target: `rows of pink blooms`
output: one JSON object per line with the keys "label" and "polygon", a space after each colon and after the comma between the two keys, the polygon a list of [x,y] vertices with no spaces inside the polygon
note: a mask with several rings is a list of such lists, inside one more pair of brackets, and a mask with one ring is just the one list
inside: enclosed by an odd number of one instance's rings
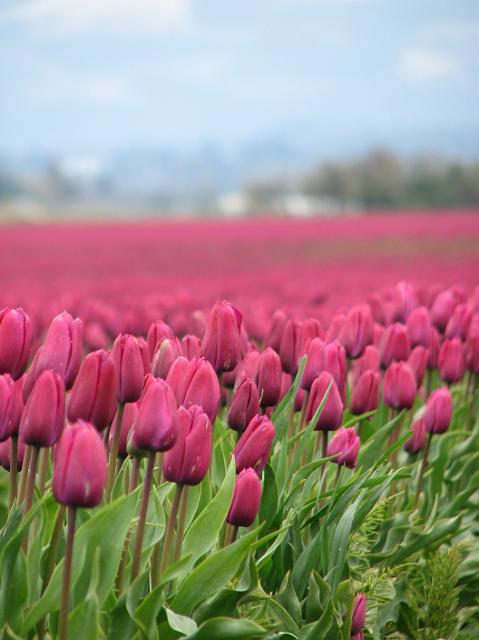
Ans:
{"label": "rows of pink blooms", "polygon": [[[270,416],[291,386],[303,355],[307,361],[293,405],[303,421],[310,422],[327,393],[325,403],[314,427],[317,431],[335,434],[327,442],[326,454],[333,463],[354,469],[361,444],[358,428],[342,426],[345,408],[358,417],[376,410],[381,399],[393,411],[411,409],[418,395],[426,403],[422,415],[413,425],[405,449],[415,455],[424,447],[428,434],[442,434],[448,429],[452,412],[450,386],[466,378],[469,385],[479,378],[479,287],[471,293],[460,287],[419,289],[402,281],[396,287],[334,316],[326,327],[316,318],[295,319],[279,309],[272,315],[261,336],[248,337],[241,312],[225,300],[216,303],[208,315],[195,311],[188,320],[189,333],[178,334],[162,319],[152,323],[144,335],[121,334],[114,337],[107,319],[85,337],[83,321],[64,312],[54,317],[41,341],[34,340],[31,320],[22,308],[0,310],[0,463],[8,470],[14,463],[19,470],[34,458],[32,451],[53,449],[53,493],[57,501],[69,507],[94,507],[102,501],[108,472],[108,452],[120,460],[162,452],[163,479],[181,486],[201,483],[211,465],[213,426],[223,406],[228,427],[239,433],[234,451],[237,478],[227,521],[234,526],[249,527],[255,520],[261,500],[261,478],[276,432]],[[352,638],[362,638],[366,602],[362,593],[355,599]],[[443,385],[430,392],[430,374],[435,369]]]}

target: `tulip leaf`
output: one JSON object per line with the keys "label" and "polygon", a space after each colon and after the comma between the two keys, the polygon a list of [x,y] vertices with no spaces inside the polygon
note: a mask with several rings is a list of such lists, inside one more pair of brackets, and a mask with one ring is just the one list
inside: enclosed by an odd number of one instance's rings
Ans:
{"label": "tulip leaf", "polygon": [[210,619],[202,624],[197,631],[185,638],[185,640],[256,640],[264,637],[266,632],[261,626],[251,620],[238,618],[215,617]]}
{"label": "tulip leaf", "polygon": [[377,430],[377,432],[362,446],[358,455],[358,466],[366,469],[377,465],[378,461],[383,458],[384,446],[388,438],[393,430],[403,418],[403,413],[400,413],[391,420]]}

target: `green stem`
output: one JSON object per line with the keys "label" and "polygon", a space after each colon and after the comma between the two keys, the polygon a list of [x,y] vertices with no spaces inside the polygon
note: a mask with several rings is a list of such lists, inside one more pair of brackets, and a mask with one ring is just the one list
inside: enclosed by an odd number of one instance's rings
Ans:
{"label": "green stem", "polygon": [[133,582],[139,574],[141,562],[141,555],[146,521],[149,498],[151,491],[155,457],[155,452],[148,452],[147,465],[144,480],[142,498],[140,508],[139,518],[136,535],[135,546],[133,557],[131,580]]}
{"label": "green stem", "polygon": [[18,435],[11,435],[11,444],[10,467],[10,485],[9,504],[11,508],[15,501],[17,493],[18,463]]}
{"label": "green stem", "polygon": [[40,494],[43,494],[45,487],[48,467],[49,459],[49,448],[46,447],[41,450],[40,454],[39,471],[39,488]]}
{"label": "green stem", "polygon": [[333,489],[336,489],[338,485],[342,469],[343,465],[339,464],[337,464],[337,469],[334,482]]}
{"label": "green stem", "polygon": [[63,579],[61,595],[61,601],[59,623],[59,640],[67,640],[68,636],[68,625],[69,603],[72,564],[76,514],[76,508],[72,507],[68,507],[67,520],[67,536],[64,560]]}
{"label": "green stem", "polygon": [[185,526],[186,511],[187,507],[188,492],[188,488],[189,487],[185,486],[182,495],[181,504],[179,512],[178,523],[176,538],[175,553],[174,557],[175,561],[180,560],[183,539]]}
{"label": "green stem", "polygon": [[40,448],[37,446],[32,447],[32,454],[30,464],[26,489],[26,493],[24,509],[24,514],[28,513],[32,505],[36,474],[38,460]]}
{"label": "green stem", "polygon": [[113,438],[109,461],[107,482],[106,486],[105,499],[106,502],[110,501],[115,477],[116,462],[118,455],[120,438],[125,404],[123,403],[118,403],[117,417],[115,423]]}
{"label": "green stem", "polygon": [[17,505],[20,505],[24,501],[27,480],[32,452],[32,447],[29,445],[25,445],[24,457],[22,465],[22,470],[21,474],[20,483],[17,496]]}
{"label": "green stem", "polygon": [[431,443],[433,434],[429,433],[427,438],[420,469],[418,477],[416,496],[415,503],[415,508],[417,506],[422,489],[424,475],[426,467]]}
{"label": "green stem", "polygon": [[[183,489],[183,485],[177,484],[176,487],[170,514],[169,515],[167,527],[165,534],[162,556],[160,568],[160,572],[164,571],[168,565],[170,556],[170,551],[174,529],[176,522],[182,493]],[[156,586],[159,581],[159,575],[157,575],[157,570],[154,571],[153,578],[153,585]]]}
{"label": "green stem", "polygon": [[322,445],[321,452],[321,457],[323,458],[327,457],[328,440],[329,436],[329,432],[324,430],[323,432],[322,430],[321,445]]}

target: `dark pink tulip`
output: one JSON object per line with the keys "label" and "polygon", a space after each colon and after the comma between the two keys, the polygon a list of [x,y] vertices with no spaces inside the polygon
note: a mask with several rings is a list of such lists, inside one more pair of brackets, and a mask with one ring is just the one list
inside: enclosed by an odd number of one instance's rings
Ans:
{"label": "dark pink tulip", "polygon": [[307,362],[303,373],[300,385],[302,389],[309,391],[314,381],[323,370],[325,370],[325,357],[324,348],[325,346],[321,338],[318,337],[311,340],[308,345],[306,351]]}
{"label": "dark pink tulip", "polygon": [[241,331],[242,327],[242,315],[234,306],[225,301],[220,301],[215,304],[211,310],[206,329],[202,342],[201,353],[212,365],[216,372],[230,371],[235,368],[242,356],[244,347],[244,338]]}
{"label": "dark pink tulip", "polygon": [[20,424],[20,436],[25,443],[40,447],[49,447],[56,443],[62,432],[65,419],[65,389],[63,378],[57,373],[51,370],[46,370],[41,373],[36,381],[23,412]]}
{"label": "dark pink tulip", "polygon": [[6,374],[0,376],[0,442],[7,440],[13,433],[14,392],[15,390],[15,384],[10,375]]}
{"label": "dark pink tulip", "polygon": [[467,304],[458,304],[455,308],[447,324],[445,331],[445,337],[449,339],[456,337],[460,338],[462,340],[466,340],[472,320],[472,311],[469,309]]}
{"label": "dark pink tulip", "polygon": [[276,405],[279,401],[281,393],[282,373],[281,363],[278,353],[268,346],[259,356],[258,362],[257,383],[260,400],[260,405],[264,407]]}
{"label": "dark pink tulip", "polygon": [[454,339],[444,341],[439,352],[438,362],[439,376],[444,382],[451,383],[455,383],[459,381],[463,378],[465,371],[465,356],[463,346],[459,338],[452,338]]}
{"label": "dark pink tulip", "polygon": [[201,341],[196,335],[188,334],[183,337],[181,341],[182,355],[189,359],[191,359],[195,357],[198,358],[200,357],[201,349]]}
{"label": "dark pink tulip", "polygon": [[324,332],[320,322],[316,319],[312,318],[308,318],[302,322],[301,335],[301,343],[299,349],[299,355],[300,357],[305,354],[309,344],[313,339],[317,338],[324,339]]}
{"label": "dark pink tulip", "polygon": [[144,370],[144,374],[146,375],[151,372],[151,359],[147,342],[143,337],[138,337],[137,339],[139,346],[142,358]]}
{"label": "dark pink tulip", "polygon": [[160,343],[154,355],[152,365],[152,373],[155,378],[167,379],[166,378],[173,363],[181,354],[181,348],[177,339],[164,338]]}
{"label": "dark pink tulip", "polygon": [[145,378],[145,368],[141,346],[137,338],[128,334],[120,334],[116,339],[113,345],[112,355],[115,371],[115,375],[117,394],[118,403],[134,402],[138,400],[142,392]]}
{"label": "dark pink tulip", "polygon": [[361,374],[368,370],[378,371],[380,366],[380,358],[378,349],[373,345],[368,345],[361,357],[354,362],[351,374],[352,383],[354,387]]}
{"label": "dark pink tulip", "polygon": [[135,448],[147,451],[166,451],[174,445],[178,434],[177,417],[177,405],[174,394],[170,387],[164,380],[152,378],[149,382],[139,404],[137,417],[133,428]]}
{"label": "dark pink tulip", "polygon": [[437,368],[438,364],[439,354],[441,344],[441,340],[438,332],[433,326],[430,331],[429,344],[428,350],[429,356],[427,368],[429,369],[433,369]]}
{"label": "dark pink tulip", "polygon": [[442,332],[445,330],[451,316],[458,302],[457,298],[453,291],[449,289],[440,293],[435,299],[431,309],[431,320],[437,329]]}
{"label": "dark pink tulip", "polygon": [[251,349],[244,357],[233,371],[222,374],[222,380],[226,387],[225,380],[231,387],[229,378],[234,372],[234,378],[233,387],[236,389],[246,377],[256,380],[258,373],[258,369],[260,354],[257,349]]}
{"label": "dark pink tulip", "polygon": [[369,306],[365,305],[357,305],[351,309],[342,328],[339,339],[345,350],[348,357],[353,358],[359,357],[363,352],[366,346],[373,342],[374,324]]}
{"label": "dark pink tulip", "polygon": [[76,508],[81,507],[91,508],[97,506],[102,500],[107,472],[107,460],[103,442],[97,430],[90,424],[81,420],[73,424],[66,426],[54,451],[53,480],[52,486],[55,499],[63,505]]}
{"label": "dark pink tulip", "polygon": [[6,307],[0,311],[0,374],[8,373],[15,380],[19,378],[24,372],[31,352],[32,336],[32,328],[30,319],[22,308],[13,309]]}
{"label": "dark pink tulip", "polygon": [[220,387],[217,376],[211,364],[203,358],[198,359],[196,358],[189,360],[183,357],[179,357],[173,364],[168,374],[166,381],[172,388],[178,404],[187,407],[194,405],[199,405],[208,416],[213,425],[219,409],[220,395]]}
{"label": "dark pink tulip", "polygon": [[71,423],[81,419],[91,423],[100,431],[107,427],[112,421],[116,407],[116,396],[115,373],[112,359],[103,349],[88,354],[82,363],[69,397],[67,416]]}
{"label": "dark pink tulip", "polygon": [[347,372],[346,357],[346,353],[344,348],[339,341],[335,340],[332,342],[324,345],[324,365],[325,371],[329,372],[335,381],[344,404],[346,389],[346,378]]}
{"label": "dark pink tulip", "polygon": [[282,400],[292,386],[292,379],[291,375],[283,372],[281,380],[281,388],[279,402]]}
{"label": "dark pink tulip", "polygon": [[232,500],[229,511],[227,515],[227,522],[235,526],[249,527],[254,521],[257,515],[261,501],[262,491],[261,483],[254,469],[248,468],[242,470],[238,475],[236,479]]}
{"label": "dark pink tulip", "polygon": [[339,313],[335,315],[330,323],[326,332],[325,341],[327,343],[332,342],[338,339],[341,333],[346,321],[346,314],[342,313]]}
{"label": "dark pink tulip", "polygon": [[298,369],[298,362],[300,353],[302,334],[302,323],[294,320],[289,320],[286,324],[283,333],[279,353],[282,365],[284,371],[294,376]]}
{"label": "dark pink tulip", "polygon": [[368,304],[371,310],[371,312],[374,322],[379,324],[384,325],[388,324],[387,320],[387,316],[386,309],[382,300],[378,295],[372,295],[368,300]]}
{"label": "dark pink tulip", "polygon": [[297,392],[294,401],[294,411],[297,412],[301,411],[306,395],[306,391],[300,387]]}
{"label": "dark pink tulip", "polygon": [[382,339],[380,350],[381,358],[381,365],[386,369],[393,361],[406,361],[410,352],[410,344],[408,334],[405,326],[399,323],[395,323],[388,327]]}
{"label": "dark pink tulip", "polygon": [[418,390],[420,388],[423,382],[426,369],[428,365],[429,359],[429,350],[421,346],[416,346],[411,352],[409,357],[407,361],[413,371],[415,375]]}
{"label": "dark pink tulip", "polygon": [[384,377],[383,390],[383,398],[386,405],[395,409],[408,409],[412,407],[414,403],[417,389],[416,380],[414,373],[409,364],[402,362],[393,362],[387,369]]}
{"label": "dark pink tulip", "polygon": [[11,435],[18,435],[20,423],[24,408],[24,405],[22,392],[23,378],[19,378],[14,384],[12,398],[12,408],[10,418],[10,429]]}
{"label": "dark pink tulip", "polygon": [[467,369],[473,373],[478,374],[479,372],[479,332],[469,336],[465,344],[465,361]]}
{"label": "dark pink tulip", "polygon": [[331,384],[330,390],[318,420],[314,428],[317,430],[332,431],[336,430],[341,424],[343,413],[343,404],[336,384],[332,375],[328,372],[322,372],[313,383],[308,401],[306,412],[306,419],[308,423],[312,420],[316,411],[324,397]]}
{"label": "dark pink tulip", "polygon": [[426,432],[430,433],[439,434],[446,432],[449,427],[452,415],[452,398],[449,390],[446,386],[433,391],[427,400],[423,416]]}
{"label": "dark pink tulip", "polygon": [[193,405],[187,409],[183,407],[178,408],[178,435],[175,445],[163,455],[163,472],[166,480],[183,485],[195,485],[201,482],[205,476],[210,465],[212,453],[212,428],[208,417],[199,406]]}
{"label": "dark pink tulip", "polygon": [[236,464],[236,472],[240,473],[243,469],[250,468],[254,469],[259,476],[261,474],[266,464],[275,434],[275,430],[271,421],[265,416],[256,415],[250,422],[238,441],[235,448],[234,453]]}
{"label": "dark pink tulip", "polygon": [[427,347],[429,346],[432,324],[429,310],[426,307],[422,306],[413,310],[407,320],[406,325],[411,347],[420,346]]}
{"label": "dark pink tulip", "polygon": [[426,431],[424,421],[422,417],[411,425],[411,430],[412,434],[409,439],[405,442],[404,446],[405,450],[411,454],[416,454],[420,452],[424,446],[426,435]]}
{"label": "dark pink tulip", "polygon": [[380,348],[383,341],[383,339],[386,333],[386,327],[383,326],[376,323],[374,325],[373,340],[372,345],[368,346],[373,346],[379,349]]}
{"label": "dark pink tulip", "polygon": [[413,287],[410,283],[402,281],[396,285],[394,292],[393,311],[392,321],[405,322],[413,310],[417,305],[417,297]]}
{"label": "dark pink tulip", "polygon": [[353,415],[360,415],[367,412],[376,410],[379,403],[379,371],[366,370],[360,376],[354,388],[352,395],[349,409]]}
{"label": "dark pink tulip", "polygon": [[365,623],[367,606],[367,600],[365,594],[360,593],[355,596],[353,606],[352,620],[351,629],[351,635],[360,634],[362,631]]}
{"label": "dark pink tulip", "polygon": [[157,349],[159,344],[162,340],[166,338],[171,339],[175,338],[173,331],[169,325],[161,321],[157,321],[152,323],[148,331],[147,337],[147,341],[150,357],[152,359]]}
{"label": "dark pink tulip", "polygon": [[[127,447],[129,437],[138,416],[138,403],[126,403],[124,407],[123,419],[122,419],[120,436],[118,454],[118,458],[126,458],[128,454]],[[109,434],[109,439],[108,443],[110,448],[112,443],[114,433],[112,428]],[[116,420],[116,416],[115,414],[114,423]]]}
{"label": "dark pink tulip", "polygon": [[[11,459],[11,447],[12,441],[10,437],[8,439],[0,443],[0,464],[5,470],[10,471]],[[20,470],[22,467],[25,449],[25,445],[22,439],[18,439],[17,452],[17,470]]]}
{"label": "dark pink tulip", "polygon": [[330,461],[337,464],[346,466],[349,468],[354,468],[355,466],[360,447],[360,439],[353,427],[349,428],[341,427],[334,435],[328,445],[327,450],[327,457],[336,456]]}
{"label": "dark pink tulip", "polygon": [[258,390],[254,381],[249,378],[244,378],[235,391],[228,412],[227,422],[229,427],[239,432],[243,432],[246,428],[250,421],[259,411],[259,397]]}
{"label": "dark pink tulip", "polygon": [[270,347],[279,353],[283,332],[288,319],[286,314],[282,310],[278,310],[273,313],[270,326],[264,337],[264,343],[265,347]]}

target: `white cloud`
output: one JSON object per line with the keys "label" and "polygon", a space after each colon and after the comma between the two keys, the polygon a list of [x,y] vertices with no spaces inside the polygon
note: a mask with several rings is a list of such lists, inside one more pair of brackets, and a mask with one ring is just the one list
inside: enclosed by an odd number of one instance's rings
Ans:
{"label": "white cloud", "polygon": [[433,50],[419,47],[411,47],[403,50],[400,54],[398,62],[398,69],[400,74],[406,79],[414,82],[423,83],[427,83],[441,80],[456,75],[459,69],[456,59],[453,56]]}
{"label": "white cloud", "polygon": [[155,33],[187,24],[190,16],[190,0],[26,0],[0,12],[0,23],[16,23],[44,31],[51,35],[58,36],[83,35],[113,33]]}

